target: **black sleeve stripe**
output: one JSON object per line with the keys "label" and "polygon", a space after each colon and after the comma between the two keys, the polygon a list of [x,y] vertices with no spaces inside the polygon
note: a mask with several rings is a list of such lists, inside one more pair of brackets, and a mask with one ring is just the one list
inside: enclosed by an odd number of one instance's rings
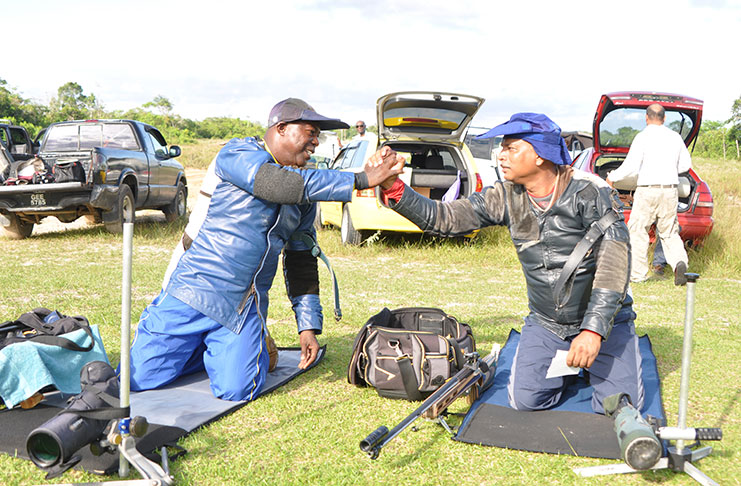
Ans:
{"label": "black sleeve stripe", "polygon": [[253,191],[253,195],[258,198],[271,202],[279,204],[298,204],[303,202],[304,180],[298,173],[284,169],[279,165],[272,163],[265,163],[258,170],[255,176]]}
{"label": "black sleeve stripe", "polygon": [[284,250],[283,264],[284,270],[284,275],[287,291],[290,298],[296,297],[309,294],[319,295],[319,284],[317,258],[311,255],[311,251],[298,251]]}

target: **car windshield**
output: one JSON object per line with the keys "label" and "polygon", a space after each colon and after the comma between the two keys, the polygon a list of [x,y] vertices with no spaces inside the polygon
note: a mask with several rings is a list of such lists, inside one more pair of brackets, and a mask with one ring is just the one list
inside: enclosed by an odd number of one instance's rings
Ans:
{"label": "car windshield", "polygon": [[[604,147],[629,148],[634,138],[646,125],[645,120],[646,112],[644,108],[621,108],[609,112],[600,123],[600,144]],[[682,135],[683,140],[687,138],[693,128],[693,121],[687,114],[680,112],[667,110],[664,125]]]}
{"label": "car windshield", "polygon": [[138,144],[130,125],[119,123],[101,124],[97,123],[91,124],[78,124],[57,125],[51,127],[45,141],[44,151],[53,152],[62,152],[82,150],[87,150],[97,147],[101,147],[132,150],[138,150]]}

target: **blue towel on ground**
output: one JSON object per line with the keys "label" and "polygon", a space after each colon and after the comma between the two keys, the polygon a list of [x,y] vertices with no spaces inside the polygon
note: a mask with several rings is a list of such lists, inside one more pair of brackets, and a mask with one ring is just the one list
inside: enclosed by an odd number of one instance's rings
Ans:
{"label": "blue towel on ground", "polygon": [[[80,371],[85,364],[92,361],[108,361],[97,325],[89,326],[95,339],[93,349],[87,352],[73,351],[58,346],[29,342],[15,343],[0,349],[0,396],[8,408],[12,408],[46,386],[52,385],[63,393],[75,395],[81,392],[80,379]],[[88,336],[82,328],[75,331],[61,335],[83,347],[90,344]]]}

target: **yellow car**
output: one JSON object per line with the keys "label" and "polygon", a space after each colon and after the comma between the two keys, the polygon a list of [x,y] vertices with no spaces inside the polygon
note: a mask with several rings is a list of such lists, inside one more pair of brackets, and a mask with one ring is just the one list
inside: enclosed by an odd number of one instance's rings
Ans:
{"label": "yellow car", "polygon": [[[400,178],[418,192],[435,200],[453,200],[466,197],[483,189],[482,181],[471,152],[463,142],[467,127],[485,99],[467,95],[437,92],[397,92],[381,97],[377,102],[377,111],[379,134],[378,147],[365,140],[353,140],[341,150],[330,166],[329,170],[360,171],[365,161],[380,147],[389,146],[406,158],[407,164]],[[420,229],[410,221],[382,205],[378,189],[355,191],[351,203],[321,202],[317,223],[339,227],[343,244],[358,245],[378,230],[420,234]]]}

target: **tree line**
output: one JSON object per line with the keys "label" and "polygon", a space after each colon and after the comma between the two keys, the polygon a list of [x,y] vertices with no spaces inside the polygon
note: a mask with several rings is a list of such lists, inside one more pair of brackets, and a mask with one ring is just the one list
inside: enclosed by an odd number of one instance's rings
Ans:
{"label": "tree line", "polygon": [[[229,139],[234,137],[263,136],[266,129],[262,124],[238,118],[226,117],[209,117],[201,121],[184,118],[174,112],[174,107],[170,100],[160,95],[138,107],[127,110],[106,110],[95,94],[85,94],[82,86],[75,82],[69,82],[59,87],[56,96],[52,98],[48,106],[40,104],[24,98],[7,85],[6,80],[0,79],[0,118],[25,127],[32,136],[53,122],[80,119],[115,118],[135,119],[157,127],[171,144],[193,143],[196,139]],[[739,147],[741,140],[741,96],[733,102],[730,119],[721,121],[704,120],[699,135],[692,155],[714,158],[740,158]],[[349,139],[358,132],[352,127],[342,134]],[[624,133],[620,137],[628,136],[632,139],[633,133]],[[368,127],[375,132],[376,127]]]}
{"label": "tree line", "polygon": [[134,119],[157,127],[171,144],[179,144],[193,142],[197,139],[227,139],[235,137],[263,136],[266,128],[261,124],[239,118],[221,117],[210,117],[200,121],[195,121],[176,114],[172,103],[165,96],[156,96],[153,100],[142,105],[128,110],[106,110],[102,104],[94,94],[86,94],[78,83],[69,82],[59,87],[56,94],[46,106],[24,98],[14,90],[8,86],[6,80],[0,79],[0,119],[5,119],[24,127],[32,137],[51,123],[70,120],[91,119]]}

